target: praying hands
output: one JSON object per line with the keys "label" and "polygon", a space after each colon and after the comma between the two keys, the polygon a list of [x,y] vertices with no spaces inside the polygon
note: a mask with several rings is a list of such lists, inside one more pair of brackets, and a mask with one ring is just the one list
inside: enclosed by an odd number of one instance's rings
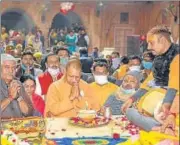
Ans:
{"label": "praying hands", "polygon": [[80,93],[79,84],[77,83],[73,85],[71,91],[71,93],[69,97],[71,101],[75,101],[73,100],[78,99],[79,101],[80,97]]}

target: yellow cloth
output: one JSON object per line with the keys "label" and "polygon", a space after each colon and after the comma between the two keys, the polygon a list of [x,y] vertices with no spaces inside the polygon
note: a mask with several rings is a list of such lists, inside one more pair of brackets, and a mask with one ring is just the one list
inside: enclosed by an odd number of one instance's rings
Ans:
{"label": "yellow cloth", "polygon": [[175,135],[179,136],[179,121],[180,123],[179,113],[178,113],[175,121],[176,121],[175,134]]}
{"label": "yellow cloth", "polygon": [[5,34],[1,34],[1,38],[3,42],[4,41],[9,37],[7,33],[3,33]]}
{"label": "yellow cloth", "polygon": [[95,82],[94,82],[90,84],[91,87],[93,92],[95,92],[95,95],[97,99],[99,104],[101,105],[99,106],[103,106],[105,102],[109,96],[117,91],[118,87],[118,86],[114,84],[109,82],[107,84],[100,86],[102,85],[99,85]]}
{"label": "yellow cloth", "polygon": [[120,145],[155,145],[161,141],[166,140],[164,139],[169,139],[173,141],[178,141],[179,139],[179,137],[176,137],[168,135],[163,134],[158,132],[152,131],[150,132],[140,131],[140,136],[138,140],[133,142],[132,142],[130,138],[128,141],[127,141],[123,143],[117,144]]}
{"label": "yellow cloth", "polygon": [[117,79],[119,80],[123,78],[127,72],[128,70],[128,65],[123,65],[121,66],[120,67],[120,68],[114,72],[113,76]]}
{"label": "yellow cloth", "polygon": [[51,35],[52,38],[56,38],[57,37],[57,33],[55,32],[54,31]]}
{"label": "yellow cloth", "polygon": [[7,141],[7,137],[5,138],[6,137],[1,137],[1,141],[2,145],[14,145],[14,143],[8,140]]}
{"label": "yellow cloth", "polygon": [[87,102],[90,109],[99,110],[100,107],[97,104],[96,97],[95,99],[93,93],[90,89],[89,85],[85,82],[82,80],[81,79],[79,83],[81,98],[81,100],[74,99],[76,100],[72,101],[74,102],[70,101],[69,97],[71,90],[72,86],[70,85],[66,82],[64,76],[63,78],[51,84],[48,90],[46,103],[45,110],[45,116],[48,116],[48,113],[51,113],[52,116],[59,117],[73,117],[77,116],[77,111],[78,113],[79,109],[85,109],[86,107]]}
{"label": "yellow cloth", "polygon": [[179,61],[180,59],[178,54],[173,60],[170,66],[169,80],[168,84],[168,88],[172,88],[176,89],[179,94],[179,90],[180,84],[179,86],[180,81],[179,83],[180,78]]}
{"label": "yellow cloth", "polygon": [[158,106],[161,101],[162,103],[162,101],[164,98],[166,91],[166,90],[159,88],[155,88],[157,89],[151,89],[143,96],[141,98],[138,102],[137,105],[138,111],[144,113],[149,116],[154,116],[154,112],[155,110]]}

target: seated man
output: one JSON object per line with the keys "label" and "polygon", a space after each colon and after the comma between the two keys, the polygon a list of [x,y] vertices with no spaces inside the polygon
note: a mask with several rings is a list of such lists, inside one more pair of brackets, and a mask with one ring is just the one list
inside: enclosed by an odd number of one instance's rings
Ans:
{"label": "seated man", "polygon": [[168,114],[165,115],[165,119],[162,125],[162,126],[153,127],[152,131],[148,132],[142,131],[140,131],[140,135],[131,138],[125,142],[118,144],[121,145],[156,145],[179,145],[179,95],[176,95],[175,99],[174,99],[170,110]]}
{"label": "seated man", "polygon": [[19,78],[24,75],[26,74],[30,74],[34,76],[35,77],[36,77],[43,72],[42,71],[42,70],[39,69],[34,67],[34,60],[33,53],[30,51],[26,51],[28,52],[24,52],[22,55],[21,60],[21,64],[19,68],[18,66],[16,73],[16,77]]}
{"label": "seated man", "polygon": [[70,53],[67,48],[61,46],[60,48],[57,48],[56,53],[59,57],[60,59],[60,67],[63,74],[65,73],[65,69],[68,62],[70,58]]}
{"label": "seated man", "polygon": [[129,69],[127,70],[131,71],[135,71],[139,72],[141,76],[140,80],[142,83],[143,79],[143,74],[141,68],[141,58],[140,57],[136,55],[133,55],[129,57],[129,61],[128,65]]}
{"label": "seated man", "polygon": [[46,100],[46,97],[49,86],[54,82],[60,79],[62,76],[63,75],[60,70],[60,64],[59,57],[55,54],[51,53],[47,55],[45,59],[46,67],[47,68],[45,72],[41,75],[36,78],[36,89],[35,93],[40,96],[45,100]]}
{"label": "seated man", "polygon": [[67,64],[69,60],[70,56],[70,54],[67,48],[61,47],[56,50],[56,54],[59,56],[60,60],[60,64],[64,67],[66,67]]}
{"label": "seated man", "polygon": [[[106,59],[98,58],[99,59],[95,59],[93,63],[93,67],[97,62],[101,62],[107,64],[108,68],[108,73],[110,70],[110,66],[109,68],[108,63]],[[91,74],[89,74],[88,79],[87,77],[86,82],[90,84],[91,83],[95,82],[95,79],[93,75]],[[118,81],[112,76],[108,75],[108,81],[114,84],[119,85],[115,83]],[[92,66],[91,70],[93,68]]]}
{"label": "seated man", "polygon": [[114,84],[109,82],[107,76],[108,78],[108,67],[106,63],[98,62],[93,66],[93,73],[95,80],[96,81],[90,84],[90,85],[92,89],[92,91],[96,93],[95,95],[96,95],[97,100],[101,107],[102,105],[103,107],[103,105],[109,96],[113,93],[117,91],[118,87],[119,86],[114,85]]}
{"label": "seated man", "polygon": [[129,61],[128,57],[124,56],[122,57],[121,57],[119,70],[118,68],[113,74],[114,77],[118,80],[122,80],[126,73],[127,73],[128,69],[128,65]]}
{"label": "seated man", "polygon": [[136,71],[129,71],[124,77],[123,81],[119,89],[112,95],[107,99],[104,105],[105,106],[109,106],[111,109],[113,115],[118,115],[122,114],[121,109],[122,104],[130,98],[136,91],[139,88],[140,84],[140,78],[141,78],[140,74]]}
{"label": "seated man", "polygon": [[143,71],[142,69],[143,76],[143,80],[145,80],[148,76],[148,74],[149,76],[152,70],[154,57],[155,57],[152,53],[151,51],[145,51],[143,54],[143,59],[142,63]]}
{"label": "seated man", "polygon": [[1,90],[0,95],[1,115],[2,118],[20,118],[26,116],[31,116],[32,114],[33,109],[31,102],[25,93],[24,89],[21,83],[18,81],[14,79],[16,67],[16,59],[12,56],[8,54],[1,54],[1,67],[2,65],[1,74],[2,78],[0,81],[1,85],[0,92]]}
{"label": "seated man", "polygon": [[[152,73],[143,83],[138,91],[129,99],[124,103],[122,107],[122,111],[126,113],[126,115],[130,121],[132,121],[135,125],[139,126],[147,131],[151,131],[153,127],[158,126],[161,124],[154,118],[154,114],[148,114],[151,112],[141,112],[146,105],[152,105],[156,107],[160,102],[156,99],[160,96],[158,95],[150,95],[151,91],[156,89],[159,88],[163,88],[168,90],[164,90],[164,98],[162,98],[162,106],[160,110],[162,112],[166,115],[168,111],[169,112],[172,102],[173,101],[175,96],[179,93],[179,73],[180,75],[179,68],[179,48],[175,45],[172,43],[170,38],[171,34],[167,28],[168,27],[162,26],[156,26],[149,31],[147,35],[148,49],[150,49],[155,56],[156,54],[155,60],[154,58]],[[147,104],[142,107],[141,106],[141,110],[133,108],[128,108],[137,100],[143,101],[143,100],[145,96],[151,96],[150,97],[150,98],[147,97],[146,100],[148,99],[152,100],[151,103],[147,102]],[[154,83],[149,83],[149,80],[153,80]],[[154,107],[150,107],[151,111],[153,111]]]}
{"label": "seated man", "polygon": [[79,78],[81,78],[81,64],[79,60],[75,59],[70,59],[66,67],[66,73],[63,78],[57,81],[50,85],[47,95],[47,99],[45,109],[45,116],[64,117],[73,117],[77,116],[77,112],[81,109],[89,108],[90,109],[99,110],[99,108],[100,108],[96,102],[97,102],[94,97],[93,93],[90,88],[89,85]]}
{"label": "seated man", "polygon": [[133,55],[129,57],[129,61],[128,66],[129,64],[129,70],[132,71],[136,71],[140,72],[141,70],[141,60],[139,56]]}

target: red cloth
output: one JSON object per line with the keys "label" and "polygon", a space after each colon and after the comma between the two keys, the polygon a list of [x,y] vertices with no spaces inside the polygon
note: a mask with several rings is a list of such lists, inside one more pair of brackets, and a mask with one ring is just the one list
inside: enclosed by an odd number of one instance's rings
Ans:
{"label": "red cloth", "polygon": [[44,114],[45,104],[44,100],[41,98],[42,97],[34,93],[32,96],[32,102],[34,109],[38,111],[43,115]]}
{"label": "red cloth", "polygon": [[[53,82],[52,76],[48,73],[50,72],[46,72],[42,75],[41,75],[38,77],[40,85],[41,85],[42,94],[40,95],[46,95],[49,87]],[[57,78],[58,78],[58,80],[64,75],[61,73],[60,72]]]}

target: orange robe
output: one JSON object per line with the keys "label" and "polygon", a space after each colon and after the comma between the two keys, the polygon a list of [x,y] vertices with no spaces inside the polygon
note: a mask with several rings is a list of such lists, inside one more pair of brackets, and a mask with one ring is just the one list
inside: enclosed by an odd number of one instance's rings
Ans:
{"label": "orange robe", "polygon": [[64,76],[63,78],[57,81],[50,85],[47,95],[47,97],[45,109],[45,116],[62,117],[75,117],[80,109],[85,109],[87,106],[86,104],[88,104],[88,109],[99,110],[100,108],[96,102],[97,102],[93,96],[94,96],[92,91],[90,89],[89,85],[85,82],[82,80],[81,79],[79,83],[81,98],[80,100],[76,99],[74,101],[70,101],[69,97],[70,95],[72,86],[70,85],[66,82]]}

